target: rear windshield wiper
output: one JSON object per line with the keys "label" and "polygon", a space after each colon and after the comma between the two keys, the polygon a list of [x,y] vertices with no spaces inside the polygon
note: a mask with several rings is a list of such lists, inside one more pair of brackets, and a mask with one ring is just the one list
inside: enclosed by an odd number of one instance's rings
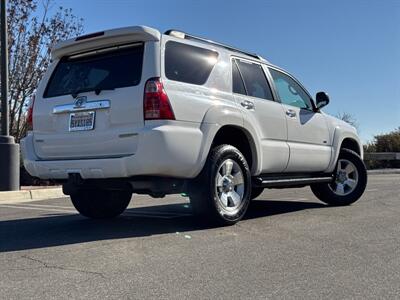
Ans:
{"label": "rear windshield wiper", "polygon": [[115,88],[95,88],[94,91],[96,95],[98,95],[102,92],[100,91],[109,90],[115,90]]}

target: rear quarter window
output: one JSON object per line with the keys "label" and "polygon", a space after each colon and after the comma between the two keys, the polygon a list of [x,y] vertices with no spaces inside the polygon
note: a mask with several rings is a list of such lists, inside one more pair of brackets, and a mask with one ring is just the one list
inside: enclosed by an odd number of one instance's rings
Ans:
{"label": "rear quarter window", "polygon": [[63,57],[58,64],[50,78],[44,94],[44,98],[54,97],[81,92],[85,92],[106,89],[113,89],[138,85],[141,79],[144,47],[142,43],[137,45],[127,46],[123,48],[111,50],[103,49],[103,52],[91,54],[81,54],[68,57]]}
{"label": "rear quarter window", "polygon": [[218,58],[218,53],[212,50],[202,48],[172,41],[168,41],[166,44],[165,53],[165,74],[167,78],[171,80],[200,85],[204,84],[207,80]]}

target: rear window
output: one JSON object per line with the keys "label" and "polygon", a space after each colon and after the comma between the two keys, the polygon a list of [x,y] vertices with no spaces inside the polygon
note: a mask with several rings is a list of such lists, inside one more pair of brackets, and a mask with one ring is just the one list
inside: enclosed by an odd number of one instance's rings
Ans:
{"label": "rear window", "polygon": [[232,61],[232,87],[233,93],[239,93],[237,94],[247,95],[242,78],[241,77],[239,70],[235,61]]}
{"label": "rear window", "polygon": [[135,45],[128,45],[116,50],[106,49],[100,50],[93,54],[84,54],[71,56],[62,58],[58,64],[50,79],[45,92],[44,98],[54,97],[64,95],[99,90],[112,89],[138,85],[141,79],[144,47],[142,43]]}
{"label": "rear window", "polygon": [[214,51],[198,47],[172,41],[166,42],[165,57],[165,74],[168,79],[188,83],[200,85],[204,84],[207,80],[213,68],[217,61],[218,53]]}
{"label": "rear window", "polygon": [[254,97],[261,98],[269,100],[273,100],[271,89],[260,64],[253,63],[239,60],[236,60],[240,73],[243,77],[244,83],[246,89],[247,95]]}

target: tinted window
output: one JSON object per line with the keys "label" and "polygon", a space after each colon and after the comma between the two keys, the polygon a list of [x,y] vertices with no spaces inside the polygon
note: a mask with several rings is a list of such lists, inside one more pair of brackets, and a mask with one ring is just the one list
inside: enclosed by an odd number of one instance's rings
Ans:
{"label": "tinted window", "polygon": [[245,86],[247,93],[247,95],[260,98],[271,100],[273,99],[271,90],[268,83],[263,70],[262,69],[261,65],[254,63],[245,62],[237,60],[238,66],[244,81]]}
{"label": "tinted window", "polygon": [[167,78],[172,80],[201,85],[206,82],[213,68],[217,61],[218,53],[214,51],[176,42],[170,41],[166,43],[165,56],[165,73]]}
{"label": "tinted window", "polygon": [[100,54],[84,55],[65,57],[61,59],[52,75],[45,92],[44,97],[53,97],[81,92],[106,89],[112,89],[137,85],[140,83],[142,70],[143,52],[143,44],[118,50],[108,51]]}
{"label": "tinted window", "polygon": [[311,99],[301,86],[297,82],[287,75],[281,72],[277,71],[273,69],[270,69],[270,72],[273,78],[275,85],[277,91],[279,96],[282,103],[293,106],[306,109],[312,109]]}
{"label": "tinted window", "polygon": [[246,91],[240,73],[235,61],[232,61],[232,89],[234,93],[236,93],[246,95]]}

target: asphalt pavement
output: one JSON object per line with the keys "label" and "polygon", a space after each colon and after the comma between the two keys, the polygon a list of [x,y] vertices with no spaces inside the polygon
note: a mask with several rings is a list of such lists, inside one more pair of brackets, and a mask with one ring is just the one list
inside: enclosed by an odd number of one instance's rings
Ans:
{"label": "asphalt pavement", "polygon": [[118,219],[103,221],[89,220],[78,215],[67,198],[25,202],[17,201],[0,204],[0,299],[276,299],[322,299],[396,299],[400,298],[400,175],[370,175],[367,190],[361,200],[348,207],[328,207],[315,198],[309,188],[278,190],[266,190],[258,199],[253,201],[245,219],[233,227],[211,228],[198,224],[192,217],[188,199],[177,194],[163,199],[134,195],[127,211]]}

